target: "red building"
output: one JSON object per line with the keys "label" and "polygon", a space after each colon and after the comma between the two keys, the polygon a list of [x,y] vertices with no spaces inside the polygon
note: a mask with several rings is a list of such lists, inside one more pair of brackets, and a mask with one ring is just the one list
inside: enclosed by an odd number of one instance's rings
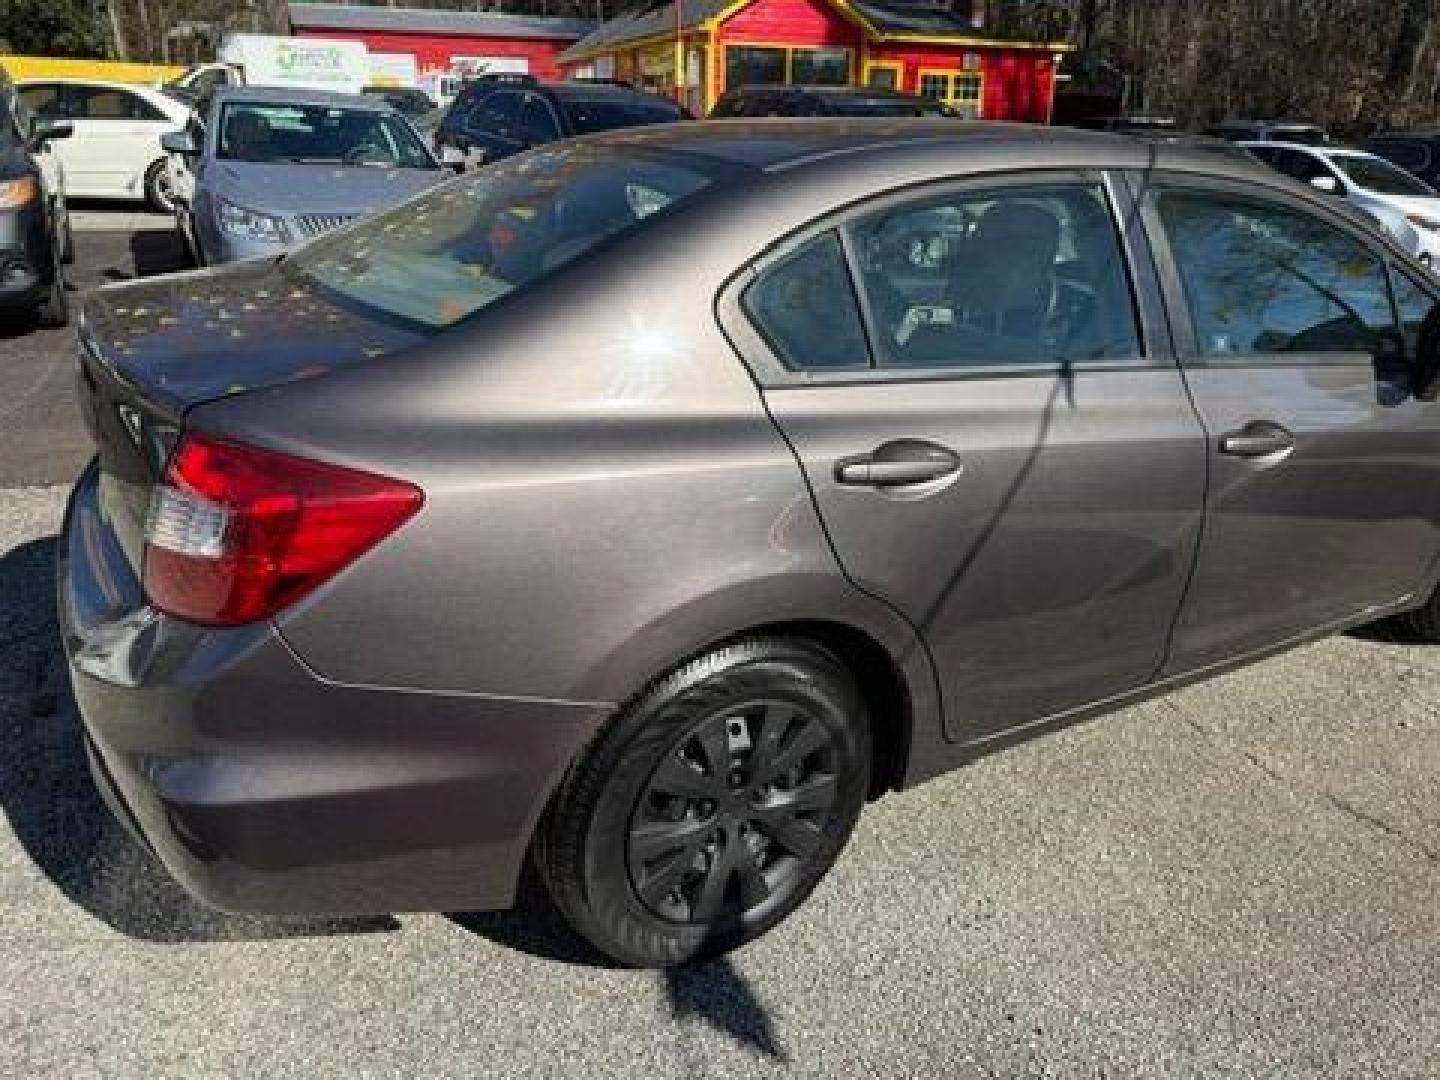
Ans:
{"label": "red building", "polygon": [[727,88],[752,84],[872,85],[935,97],[968,116],[1047,123],[1052,107],[1058,61],[1068,45],[988,38],[968,5],[908,0],[669,0],[605,22],[560,56],[561,64],[573,74],[624,78],[674,96],[699,116],[708,111]]}
{"label": "red building", "polygon": [[292,31],[297,36],[362,41],[374,57],[414,57],[416,76],[423,82],[440,76],[477,73],[486,70],[527,72],[545,80],[561,77],[556,57],[596,26],[588,20],[539,18],[487,12],[467,12],[311,3],[290,3],[289,14]]}

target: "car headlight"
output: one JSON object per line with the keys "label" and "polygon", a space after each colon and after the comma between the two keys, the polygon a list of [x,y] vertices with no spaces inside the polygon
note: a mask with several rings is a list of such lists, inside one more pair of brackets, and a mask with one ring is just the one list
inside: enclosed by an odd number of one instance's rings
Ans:
{"label": "car headlight", "polygon": [[36,198],[39,189],[36,179],[32,177],[24,177],[0,183],[0,207],[7,208],[19,207],[27,204]]}
{"label": "car headlight", "polygon": [[1417,227],[1433,232],[1440,232],[1440,218],[1433,217],[1417,213],[1407,213],[1406,218],[1409,222]]}
{"label": "car headlight", "polygon": [[250,209],[216,198],[218,222],[222,231],[234,238],[268,244],[285,245],[291,243],[291,234],[284,220],[277,216]]}

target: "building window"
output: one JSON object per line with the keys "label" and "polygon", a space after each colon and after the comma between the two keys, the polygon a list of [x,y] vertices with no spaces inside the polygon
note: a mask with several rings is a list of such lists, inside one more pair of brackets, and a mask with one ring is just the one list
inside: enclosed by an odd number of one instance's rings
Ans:
{"label": "building window", "polygon": [[983,114],[983,76],[980,72],[922,69],[919,78],[919,91],[921,95],[940,101],[955,113],[970,118],[980,118]]}
{"label": "building window", "polygon": [[869,62],[866,67],[865,84],[871,88],[893,91],[900,91],[902,65],[898,63],[880,62]]}
{"label": "building window", "polygon": [[736,89],[748,85],[847,85],[851,78],[851,50],[843,48],[793,48],[743,45],[726,46],[726,89]]}
{"label": "building window", "polygon": [[797,85],[817,85],[846,86],[850,81],[850,57],[849,50],[838,48],[805,49],[798,48],[791,50],[791,67],[790,82]]}
{"label": "building window", "polygon": [[726,51],[726,88],[737,88],[748,85],[765,85],[784,84],[787,80],[787,59],[786,50],[782,48],[751,46],[729,46]]}

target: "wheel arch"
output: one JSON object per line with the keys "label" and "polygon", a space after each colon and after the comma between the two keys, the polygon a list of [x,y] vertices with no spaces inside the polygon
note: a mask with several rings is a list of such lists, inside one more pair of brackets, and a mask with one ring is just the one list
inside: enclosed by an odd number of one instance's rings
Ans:
{"label": "wheel arch", "polygon": [[[812,642],[834,654],[854,678],[865,701],[871,721],[873,768],[870,798],[907,786],[914,756],[944,739],[938,688],[930,655],[911,626],[887,607],[847,588],[845,605],[815,605],[774,616],[779,605],[749,606],[753,619],[719,619],[713,606],[704,602],[631,641],[652,645],[623,659],[613,655],[603,666],[603,678],[587,687],[589,699],[623,702],[622,709],[669,675],[697,659],[741,640],[758,637],[790,637]],[[734,597],[729,597],[720,607],[734,615]],[[663,632],[664,647],[655,648]]]}

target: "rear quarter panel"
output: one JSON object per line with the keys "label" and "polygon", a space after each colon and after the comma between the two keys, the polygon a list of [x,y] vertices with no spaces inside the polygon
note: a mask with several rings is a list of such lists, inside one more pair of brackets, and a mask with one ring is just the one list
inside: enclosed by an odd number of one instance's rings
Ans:
{"label": "rear quarter panel", "polygon": [[323,677],[343,683],[600,703],[622,702],[683,659],[747,628],[791,620],[834,620],[867,632],[902,665],[917,715],[936,713],[930,665],[906,621],[849,585],[838,569],[794,456],[771,422],[753,382],[717,326],[712,303],[732,263],[719,225],[713,237],[679,237],[658,225],[643,243],[615,247],[410,352],[304,384],[260,391],[208,405],[191,415],[197,427],[290,452],[338,461],[415,481],[427,494],[422,514],[329,585],[278,619],[282,633],[301,658]]}

